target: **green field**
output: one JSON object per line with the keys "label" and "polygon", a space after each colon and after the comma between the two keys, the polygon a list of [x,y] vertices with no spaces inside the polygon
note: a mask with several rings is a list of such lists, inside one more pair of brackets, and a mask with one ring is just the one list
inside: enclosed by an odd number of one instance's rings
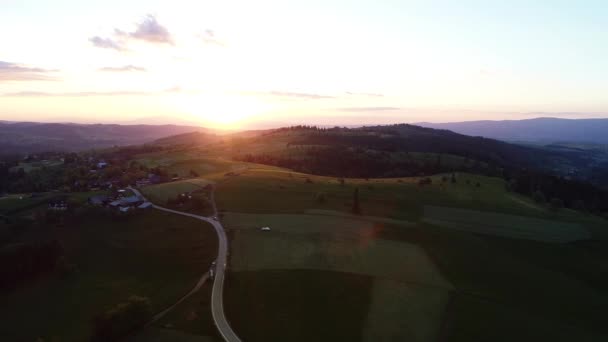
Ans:
{"label": "green field", "polygon": [[151,201],[159,205],[165,205],[170,198],[174,199],[180,194],[201,189],[212,182],[203,179],[197,178],[195,179],[191,179],[153,185],[145,186],[141,188],[142,193]]}
{"label": "green field", "polygon": [[226,280],[225,306],[230,323],[243,341],[357,341],[361,339],[362,329],[365,325],[373,280],[369,277],[345,273],[305,270],[268,270],[255,272],[230,272]]}
{"label": "green field", "polygon": [[[348,339],[370,341],[537,341],[542,335],[552,340],[568,341],[579,337],[589,341],[605,341],[608,331],[602,322],[602,308],[608,307],[608,243],[601,237],[605,235],[606,221],[568,210],[551,211],[527,198],[506,191],[503,179],[458,173],[456,183],[442,181],[442,174],[432,178],[433,185],[419,186],[417,177],[399,179],[346,179],[343,185],[336,178],[313,176],[284,170],[251,169],[217,183],[216,198],[231,239],[230,272],[227,282],[228,317],[245,340],[273,339],[275,332],[267,330],[276,325],[283,335],[309,325],[315,340]],[[316,285],[323,280],[310,280],[310,286],[296,274],[307,273],[309,278],[332,277],[344,293],[343,302],[333,304],[330,310],[313,297],[321,292],[334,290]],[[350,215],[354,189],[359,187],[363,216]],[[324,334],[319,322],[334,321],[339,328],[349,320],[355,323],[340,331],[327,327]],[[363,290],[359,281],[336,280],[341,277],[362,277],[367,280]],[[267,233],[258,229],[268,225],[272,230]],[[317,304],[316,310],[300,302]],[[342,310],[335,313],[333,305],[341,305]],[[247,306],[237,306],[238,301],[249,303]],[[325,200],[318,200],[321,192]]]}
{"label": "green field", "polygon": [[93,212],[70,221],[61,227],[38,225],[29,228],[29,233],[20,235],[20,240],[43,239],[59,239],[64,246],[68,261],[75,264],[76,270],[67,275],[48,275],[14,291],[0,295],[1,308],[0,315],[2,341],[33,341],[41,337],[46,341],[86,341],[91,334],[94,317],[121,302],[133,294],[150,297],[154,311],[161,311],[190,290],[215,257],[217,250],[217,241],[213,229],[200,221],[150,210],[119,219]]}
{"label": "green field", "polygon": [[561,243],[582,240],[586,240],[590,238],[590,233],[576,223],[563,222],[557,221],[503,214],[462,209],[429,206],[425,206],[424,211],[424,217],[423,221],[434,225],[474,233],[492,235],[503,237],[519,239],[526,239],[547,242],[556,242]]}
{"label": "green field", "polygon": [[[570,222],[577,222],[594,233],[596,230],[605,231],[606,221],[592,216],[565,209],[556,211],[538,205],[530,199],[505,191],[505,183],[502,179],[462,173],[456,175],[457,183],[442,182],[443,175],[434,176],[432,185],[422,186],[418,185],[419,178],[366,179],[346,179],[343,186],[336,178],[315,176],[282,170],[259,168],[251,168],[240,173],[238,177],[224,177],[217,185],[216,199],[220,210],[245,213],[304,213],[312,209],[336,211],[350,213],[352,206],[354,189],[359,187],[361,207],[364,215],[411,221],[416,221],[424,218],[424,206],[434,206],[467,209]],[[324,202],[318,200],[319,194],[323,194]]]}

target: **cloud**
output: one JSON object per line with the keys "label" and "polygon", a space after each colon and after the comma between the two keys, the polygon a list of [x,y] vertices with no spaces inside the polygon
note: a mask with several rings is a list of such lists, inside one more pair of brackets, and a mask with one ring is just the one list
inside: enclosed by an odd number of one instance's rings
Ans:
{"label": "cloud", "polygon": [[323,95],[311,93],[286,92],[280,91],[269,91],[271,92],[266,92],[263,94],[268,95],[280,97],[294,98],[307,99],[325,99],[336,98],[333,96]]}
{"label": "cloud", "polygon": [[100,48],[113,49],[118,51],[122,51],[126,49],[124,47],[121,43],[110,38],[104,38],[97,36],[95,36],[88,39],[95,46]]}
{"label": "cloud", "polygon": [[346,92],[347,95],[355,96],[359,96],[376,97],[381,97],[385,96],[383,94],[375,93],[362,93],[350,92]]}
{"label": "cloud", "polygon": [[27,91],[23,91],[19,92],[7,93],[3,94],[4,97],[81,97],[104,96],[132,96],[151,95],[155,95],[160,92],[148,91],[102,91],[80,92],[65,92],[51,93],[47,92]]}
{"label": "cloud", "polygon": [[174,44],[173,39],[167,28],[159,24],[155,16],[151,15],[146,15],[140,23],[138,23],[134,31],[130,32],[115,28],[113,34],[114,38],[103,38],[99,36],[95,36],[88,39],[95,46],[100,48],[113,49],[118,51],[122,51],[126,50],[127,41],[131,39],[140,40],[152,43],[164,43],[172,45]]}
{"label": "cloud", "polygon": [[135,71],[142,72],[147,70],[145,68],[132,65],[124,65],[126,66],[116,67],[104,67],[99,69],[100,71],[111,72],[130,72]]}
{"label": "cloud", "polygon": [[210,29],[206,29],[201,35],[199,35],[204,44],[217,46],[224,47],[225,45],[223,42],[217,39],[214,31]]}
{"label": "cloud", "polygon": [[23,66],[23,65],[8,62],[0,61],[0,81],[18,81],[41,80],[54,80],[55,78],[48,75],[50,73],[58,70],[51,70],[39,68]]}
{"label": "cloud", "polygon": [[354,112],[362,112],[381,111],[389,111],[400,110],[403,108],[395,107],[387,107],[380,106],[378,107],[352,107],[338,108],[339,111]]}
{"label": "cloud", "polygon": [[151,15],[147,15],[142,22],[138,24],[136,30],[130,33],[126,33],[116,29],[116,34],[121,35],[127,35],[132,38],[154,43],[165,43],[173,45],[173,41],[172,37],[167,28],[159,24],[155,16]]}

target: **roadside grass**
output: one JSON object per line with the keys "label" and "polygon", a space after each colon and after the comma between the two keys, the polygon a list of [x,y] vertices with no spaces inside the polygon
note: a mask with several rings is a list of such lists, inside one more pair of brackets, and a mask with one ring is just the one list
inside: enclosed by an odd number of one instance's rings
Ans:
{"label": "roadside grass", "polygon": [[452,229],[465,231],[471,233],[493,235],[502,237],[560,243],[589,239],[591,234],[578,224],[558,221],[479,211],[474,210],[429,206],[424,206],[424,222]]}
{"label": "roadside grass", "polygon": [[200,288],[200,290],[178,305],[164,317],[158,321],[154,323],[152,329],[163,328],[176,331],[184,332],[194,336],[205,336],[210,339],[214,339],[218,341],[222,340],[218,333],[213,321],[211,313],[211,298],[213,279],[208,279],[206,283]]}
{"label": "roadside grass", "polygon": [[217,338],[186,333],[186,332],[171,329],[167,329],[152,327],[145,329],[143,332],[127,339],[126,340],[130,342],[222,342],[222,338]]}
{"label": "roadside grass", "polygon": [[76,265],[76,270],[66,275],[50,275],[12,292],[0,294],[0,319],[3,323],[0,330],[3,340],[20,341],[31,341],[41,338],[50,341],[78,341],[88,339],[92,331],[94,317],[134,294],[151,298],[153,309],[158,312],[167,307],[192,288],[204,270],[208,268],[217,253],[217,239],[212,227],[200,221],[175,215],[149,210],[119,219],[103,215],[86,215],[61,227],[43,225],[36,227],[37,232],[21,236],[28,239],[56,238],[65,246],[67,260]]}
{"label": "roadside grass", "polygon": [[266,270],[253,272],[231,272],[227,274],[225,293],[225,308],[232,327],[243,341],[360,341],[362,337],[362,329],[365,325],[373,280],[371,277],[346,273],[306,270]]}

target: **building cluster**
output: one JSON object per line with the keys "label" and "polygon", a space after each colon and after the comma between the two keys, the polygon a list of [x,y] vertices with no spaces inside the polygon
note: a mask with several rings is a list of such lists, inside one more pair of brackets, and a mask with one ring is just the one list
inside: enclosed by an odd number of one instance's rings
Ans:
{"label": "building cluster", "polygon": [[93,196],[89,198],[89,203],[92,205],[101,206],[111,208],[117,210],[121,212],[127,212],[131,210],[138,209],[146,209],[152,207],[152,203],[145,201],[140,197],[135,195],[131,195],[127,196],[125,189],[119,189],[116,196],[101,195]]}

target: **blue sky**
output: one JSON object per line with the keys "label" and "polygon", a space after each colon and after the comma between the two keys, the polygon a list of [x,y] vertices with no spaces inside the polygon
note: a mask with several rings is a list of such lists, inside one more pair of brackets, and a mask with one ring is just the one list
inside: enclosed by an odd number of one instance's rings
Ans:
{"label": "blue sky", "polygon": [[601,117],[608,113],[608,20],[608,3],[601,1],[196,1],[4,1],[0,13],[0,31],[3,37],[0,53],[0,120],[129,121],[150,118],[187,121],[216,126],[240,126],[256,122],[295,123],[314,120],[323,123],[371,123],[529,118],[534,116]]}

